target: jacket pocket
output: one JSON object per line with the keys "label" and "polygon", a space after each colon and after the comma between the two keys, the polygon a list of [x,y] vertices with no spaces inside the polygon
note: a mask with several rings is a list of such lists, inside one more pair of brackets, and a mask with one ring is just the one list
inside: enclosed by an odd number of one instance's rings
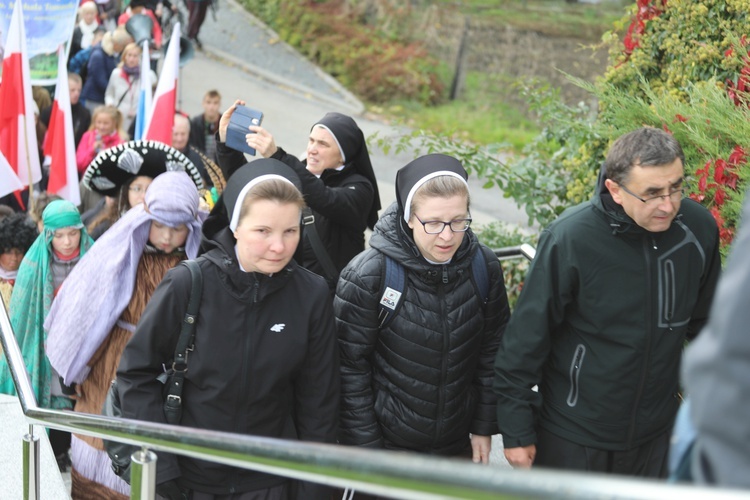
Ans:
{"label": "jacket pocket", "polygon": [[572,407],[576,406],[579,393],[579,377],[586,350],[585,346],[583,344],[579,344],[576,348],[573,357],[570,368],[569,376],[570,378],[570,389],[567,401],[568,406]]}

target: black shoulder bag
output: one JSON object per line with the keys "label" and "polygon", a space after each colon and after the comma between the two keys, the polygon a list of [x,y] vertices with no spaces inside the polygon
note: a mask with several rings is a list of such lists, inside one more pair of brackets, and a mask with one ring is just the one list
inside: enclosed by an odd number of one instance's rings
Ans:
{"label": "black shoulder bag", "polygon": [[314,215],[309,207],[303,208],[303,222],[305,234],[307,236],[313,251],[321,266],[326,280],[332,290],[335,290],[337,282],[338,272],[322,241],[318,233],[314,223],[315,219]]}
{"label": "black shoulder bag", "polygon": [[[176,346],[170,369],[159,375],[156,379],[164,384],[164,400],[163,409],[167,424],[179,425],[182,412],[182,393],[188,358],[188,353],[194,349],[195,328],[202,292],[202,275],[199,265],[193,260],[188,260],[181,263],[187,266],[190,271],[192,283],[191,292],[187,310],[183,320],[179,337]],[[113,472],[130,484],[130,475],[131,455],[138,448],[121,442],[104,440],[104,446],[111,460]],[[116,378],[112,383],[104,404],[102,415],[110,417],[122,417],[122,413],[117,382]]]}

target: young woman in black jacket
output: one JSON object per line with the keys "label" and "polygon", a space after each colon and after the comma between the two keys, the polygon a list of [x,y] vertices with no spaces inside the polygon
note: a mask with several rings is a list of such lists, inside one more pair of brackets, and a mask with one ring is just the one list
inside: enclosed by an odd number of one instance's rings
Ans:
{"label": "young woman in black jacket", "polygon": [[[278,160],[263,159],[239,169],[228,181],[221,198],[203,228],[203,253],[197,260],[203,275],[203,289],[197,318],[194,349],[190,355],[182,397],[183,405],[181,425],[206,429],[305,441],[336,442],[339,397],[338,349],[329,291],[323,279],[297,265],[292,259],[300,237],[300,215],[304,203],[296,174]],[[162,371],[162,364],[172,358],[191,290],[190,271],[182,265],[168,273],[153,295],[122,358],[118,371],[123,417],[164,423],[162,384],[156,378]],[[255,471],[160,453],[157,472],[157,492],[169,498],[180,498],[187,490],[191,499],[231,498],[236,499],[328,499],[329,492],[323,487],[308,482],[293,487],[288,479]]]}
{"label": "young woman in black jacket", "polygon": [[[342,391],[339,440],[343,444],[417,452],[446,456],[465,456],[482,463],[488,463],[492,434],[497,433],[495,410],[496,398],[492,391],[494,357],[510,313],[500,264],[490,249],[480,243],[470,229],[469,195],[466,172],[459,161],[449,156],[434,154],[418,158],[399,170],[396,181],[397,203],[388,208],[377,224],[368,249],[357,256],[341,273],[334,303],[340,346]],[[400,296],[384,287],[386,256],[405,269],[406,281]],[[386,324],[382,324],[381,302],[401,300],[400,306]],[[484,275],[489,283],[485,298],[480,291],[474,271]],[[483,252],[484,259],[475,260],[476,252]],[[480,261],[485,269],[472,269]]]}

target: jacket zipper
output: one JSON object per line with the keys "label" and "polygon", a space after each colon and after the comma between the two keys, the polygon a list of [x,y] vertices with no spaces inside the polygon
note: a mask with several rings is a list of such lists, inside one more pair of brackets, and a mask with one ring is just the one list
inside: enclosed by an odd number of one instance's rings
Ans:
{"label": "jacket zipper", "polygon": [[[242,362],[242,377],[240,380],[240,391],[237,397],[237,407],[241,408],[247,405],[248,398],[242,402],[242,396],[247,394],[249,384],[247,379],[248,367],[253,349],[253,335],[245,335],[245,358]],[[252,333],[255,329],[255,307],[258,302],[258,292],[260,285],[256,276],[253,286],[253,305],[250,309],[250,317],[248,320],[248,326],[247,331]],[[234,493],[236,489],[235,485],[239,477],[233,473],[230,480],[230,484],[227,485],[230,493]],[[239,420],[235,424],[235,429],[238,434],[247,434],[247,430]]]}
{"label": "jacket zipper", "polygon": [[578,381],[582,365],[586,350],[585,346],[582,344],[578,344],[574,353],[570,369],[570,383],[571,385],[569,394],[567,401],[568,406],[572,407],[576,406],[579,393],[579,386]]}
{"label": "jacket zipper", "polygon": [[674,317],[676,286],[674,281],[675,277],[674,262],[666,259],[664,269],[664,318],[665,322],[669,325]]}
{"label": "jacket zipper", "polygon": [[[243,395],[246,395],[248,390],[248,367],[250,363],[252,351],[252,333],[244,336],[244,357],[242,365],[241,385],[240,392],[238,396],[238,406],[242,406]],[[256,279],[253,285],[253,289],[252,306],[249,310],[248,332],[253,332],[254,326],[255,305],[257,304],[259,288],[259,281]],[[237,432],[242,433],[246,432],[246,428],[240,427],[240,421],[236,425]],[[247,397],[244,402],[249,401]]]}
{"label": "jacket zipper", "polygon": [[[447,363],[446,354],[449,348],[449,335],[447,327],[447,316],[444,309],[441,310],[442,316],[441,321],[443,328],[442,334],[443,338],[443,351],[441,354],[441,364],[440,379],[438,391],[437,417],[435,434],[433,438],[433,449],[437,447],[438,441],[442,434],[445,399],[445,383],[447,367]],[[446,266],[442,267],[442,285],[438,285],[439,296],[439,300],[442,305],[445,297],[445,285],[448,281],[448,275]]]}
{"label": "jacket zipper", "polygon": [[[652,313],[652,298],[653,294],[652,287],[651,258],[650,251],[647,240],[645,238],[643,246],[646,266],[646,278],[647,282],[646,291],[646,329],[645,350],[644,354],[640,379],[637,389],[632,412],[627,441],[628,448],[632,447],[637,421],[637,414],[640,406],[640,402],[644,391],[648,368],[650,364],[652,328],[653,322],[651,321]],[[651,240],[653,248],[657,249],[655,241],[652,236]]]}

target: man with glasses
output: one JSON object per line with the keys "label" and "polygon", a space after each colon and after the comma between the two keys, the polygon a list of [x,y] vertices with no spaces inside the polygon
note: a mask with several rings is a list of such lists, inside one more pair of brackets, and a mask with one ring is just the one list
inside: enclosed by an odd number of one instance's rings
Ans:
{"label": "man with glasses", "polygon": [[652,477],[665,477],[671,427],[680,402],[678,372],[684,340],[694,338],[705,323],[720,270],[718,227],[710,214],[702,205],[682,197],[685,185],[684,154],[677,140],[662,130],[645,127],[624,135],[614,142],[603,165],[595,198],[567,210],[541,234],[537,253],[496,357],[494,389],[498,397],[498,423],[504,439],[506,457],[514,467],[538,466]]}

